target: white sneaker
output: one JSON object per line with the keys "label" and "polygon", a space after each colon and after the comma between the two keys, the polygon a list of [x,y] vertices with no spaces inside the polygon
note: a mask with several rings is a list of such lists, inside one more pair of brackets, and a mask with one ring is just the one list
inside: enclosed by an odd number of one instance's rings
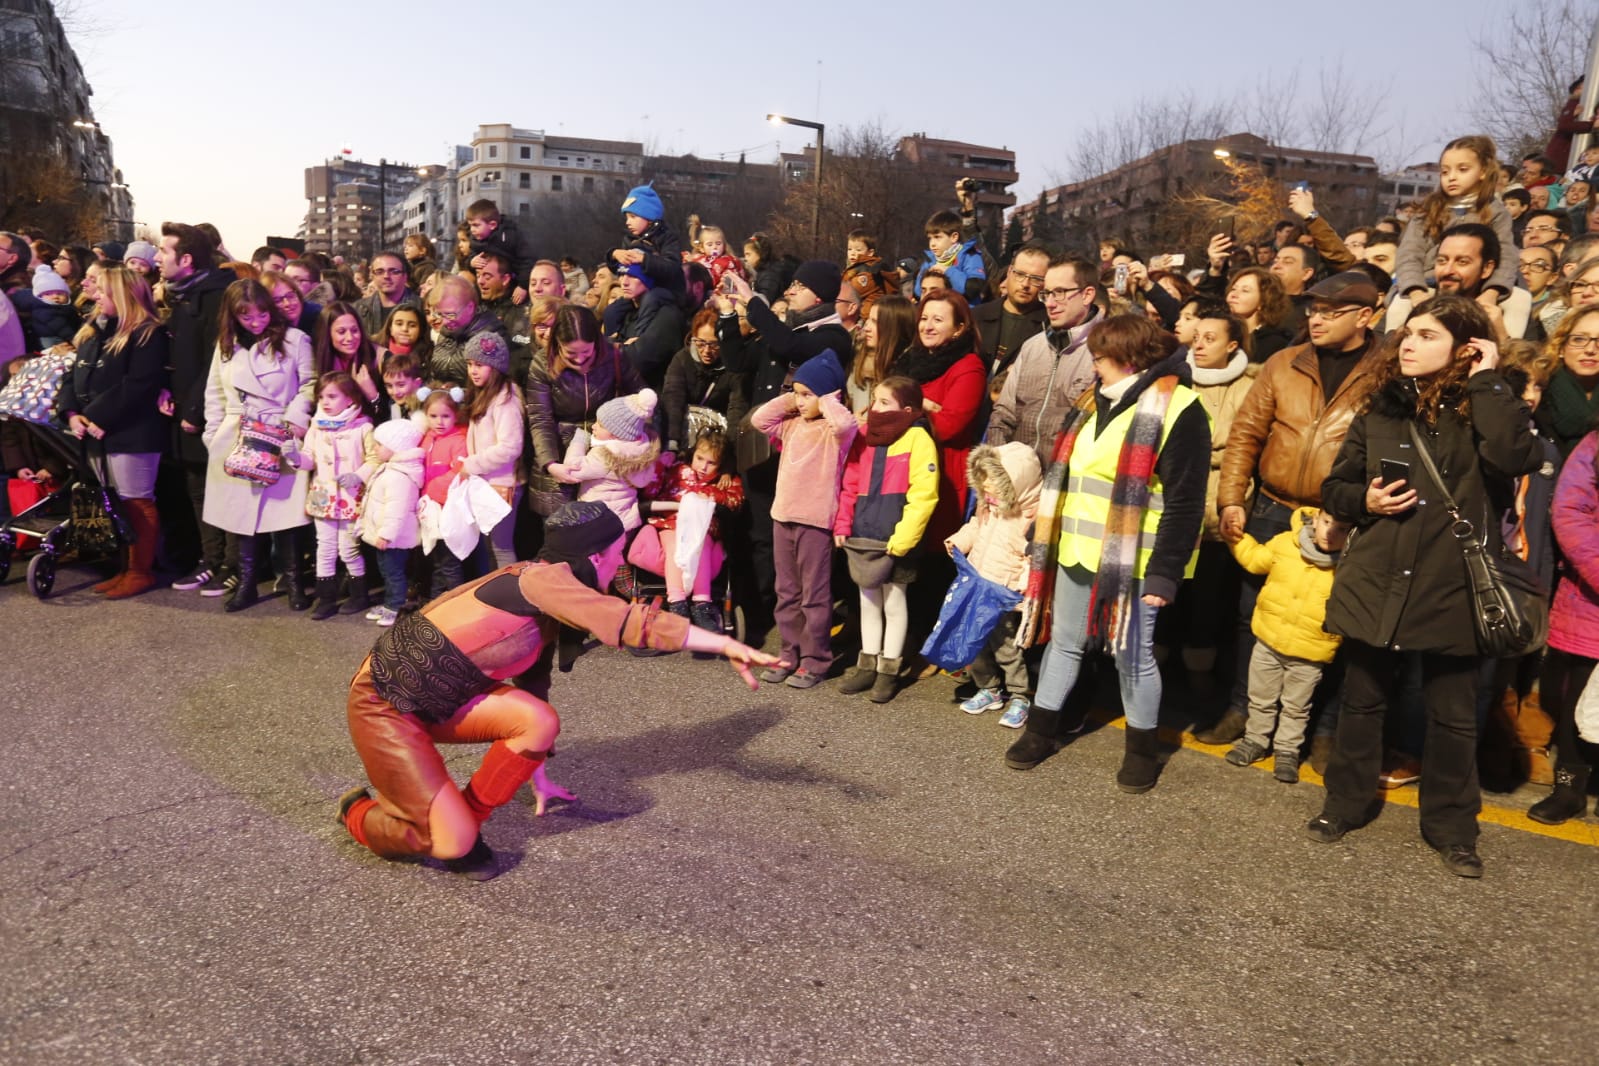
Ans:
{"label": "white sneaker", "polygon": [[1030,707],[1030,702],[1026,697],[1014,696],[1010,700],[1005,711],[999,720],[999,724],[1008,728],[1019,729],[1025,725]]}
{"label": "white sneaker", "polygon": [[391,627],[395,624],[398,614],[396,611],[383,607],[379,607],[371,616],[379,627]]}
{"label": "white sneaker", "polygon": [[367,611],[365,615],[366,620],[372,621],[376,621],[380,618],[382,613],[386,609],[380,604]]}

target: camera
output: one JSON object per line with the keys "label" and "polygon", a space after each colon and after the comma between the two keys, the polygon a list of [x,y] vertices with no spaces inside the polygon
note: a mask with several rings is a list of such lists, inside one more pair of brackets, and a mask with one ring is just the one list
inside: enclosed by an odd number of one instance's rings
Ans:
{"label": "camera", "polygon": [[967,177],[960,179],[958,184],[961,191],[968,193],[976,193],[978,190],[978,184],[975,179]]}

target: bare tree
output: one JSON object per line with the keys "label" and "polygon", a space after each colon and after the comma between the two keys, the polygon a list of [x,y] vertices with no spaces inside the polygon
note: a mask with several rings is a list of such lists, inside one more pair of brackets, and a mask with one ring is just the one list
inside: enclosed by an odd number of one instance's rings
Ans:
{"label": "bare tree", "polygon": [[1307,147],[1322,151],[1351,154],[1366,154],[1372,152],[1373,145],[1387,135],[1388,129],[1378,125],[1384,114],[1384,104],[1391,91],[1393,79],[1375,83],[1362,78],[1358,82],[1350,77],[1341,58],[1335,65],[1322,64],[1318,72],[1318,91],[1305,106],[1300,117],[1300,133]]}
{"label": "bare tree", "polygon": [[1492,88],[1479,91],[1470,115],[1500,146],[1507,159],[1542,148],[1568,95],[1568,86],[1585,70],[1589,40],[1599,16],[1599,4],[1577,0],[1525,0],[1505,6],[1503,20],[1472,38],[1482,85]]}

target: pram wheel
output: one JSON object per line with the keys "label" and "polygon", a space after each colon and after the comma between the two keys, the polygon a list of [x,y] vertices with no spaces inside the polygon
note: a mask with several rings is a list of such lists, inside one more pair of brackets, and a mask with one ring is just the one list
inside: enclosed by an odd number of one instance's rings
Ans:
{"label": "pram wheel", "polygon": [[27,572],[27,582],[29,590],[36,598],[43,599],[49,596],[53,588],[56,572],[56,560],[51,554],[41,551],[30,561]]}
{"label": "pram wheel", "polygon": [[0,532],[0,584],[8,579],[14,553],[14,544],[11,534],[4,532]]}

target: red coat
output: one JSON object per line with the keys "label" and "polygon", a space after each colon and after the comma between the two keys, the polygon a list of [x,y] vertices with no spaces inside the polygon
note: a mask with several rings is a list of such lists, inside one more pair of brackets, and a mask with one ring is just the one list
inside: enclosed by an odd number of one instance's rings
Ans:
{"label": "red coat", "polygon": [[987,373],[979,355],[972,353],[959,360],[938,378],[923,385],[924,397],[941,406],[941,410],[929,414],[933,436],[939,447],[939,500],[923,538],[924,543],[940,544],[963,525],[967,490],[967,461],[970,450],[977,443],[982,428],[977,422],[987,385]]}

